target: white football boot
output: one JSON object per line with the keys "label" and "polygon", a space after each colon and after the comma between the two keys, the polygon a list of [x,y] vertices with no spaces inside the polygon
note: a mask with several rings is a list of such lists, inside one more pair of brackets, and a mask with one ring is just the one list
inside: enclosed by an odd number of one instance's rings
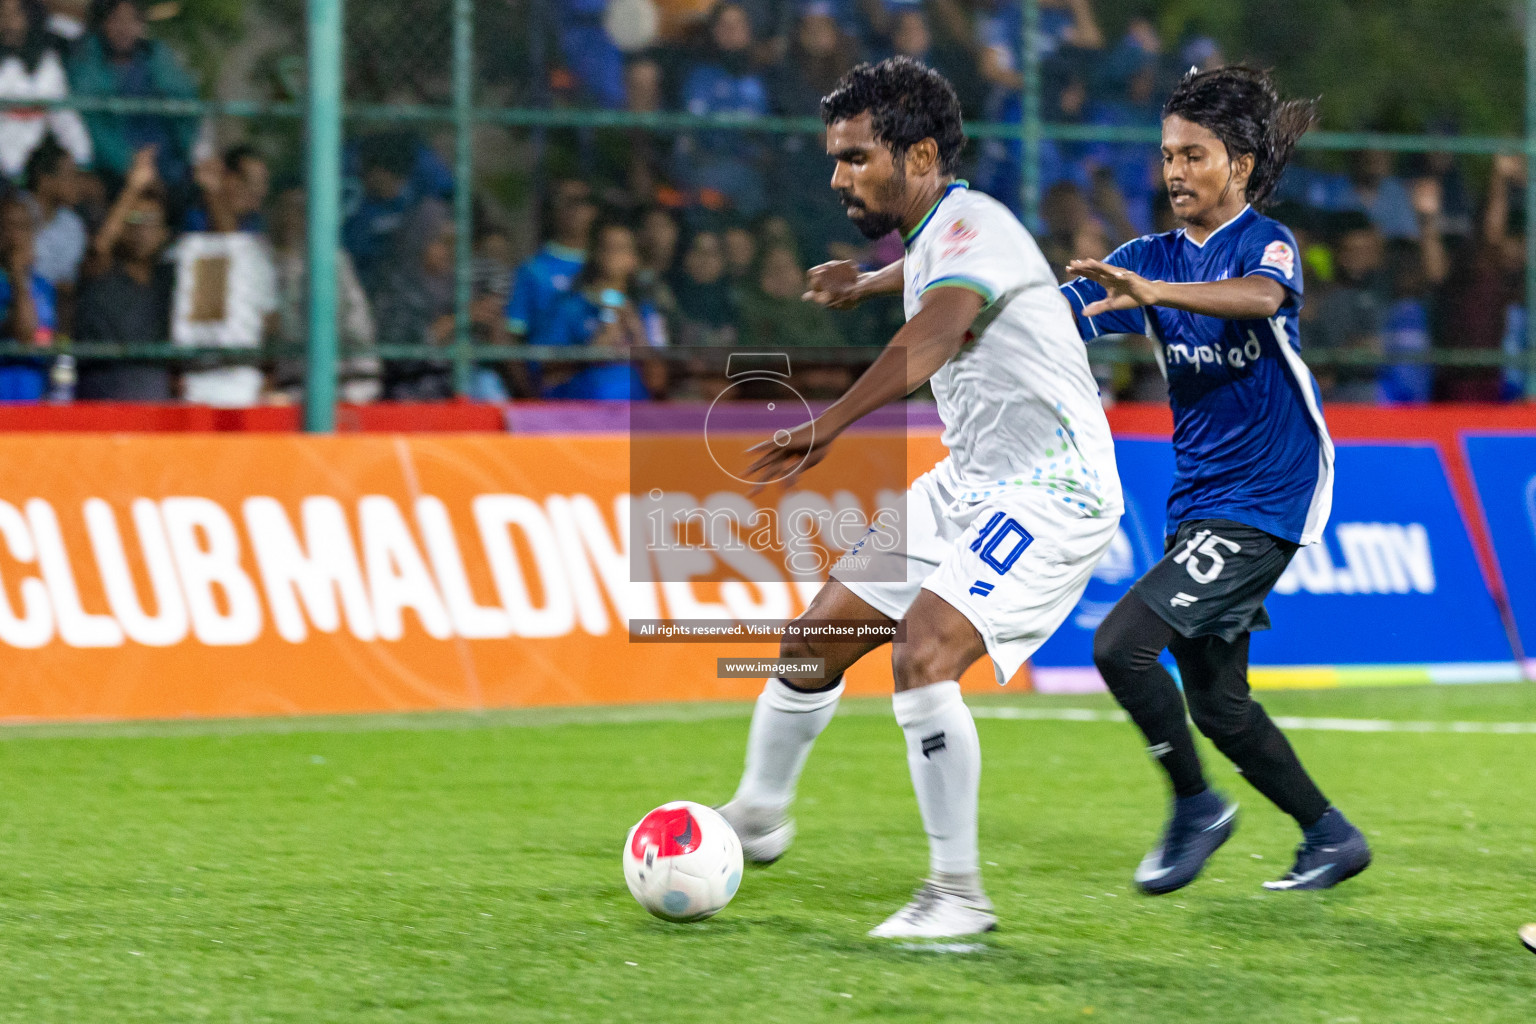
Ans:
{"label": "white football boot", "polygon": [[1519,934],[1522,942],[1531,952],[1536,953],[1536,924],[1528,924],[1521,928]]}
{"label": "white football boot", "polygon": [[795,833],[794,820],[782,809],[750,806],[733,799],[716,809],[732,827],[740,841],[744,857],[748,862],[763,865],[771,864],[782,856],[792,843]]}
{"label": "white football boot", "polygon": [[983,894],[961,896],[935,888],[931,881],[926,881],[908,904],[867,934],[876,938],[951,938],[988,932],[996,929],[996,917],[991,903]]}

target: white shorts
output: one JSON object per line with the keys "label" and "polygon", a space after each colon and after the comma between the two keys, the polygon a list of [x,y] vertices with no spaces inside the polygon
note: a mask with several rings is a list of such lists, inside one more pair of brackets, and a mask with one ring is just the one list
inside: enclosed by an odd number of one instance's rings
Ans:
{"label": "white shorts", "polygon": [[881,552],[876,544],[864,543],[833,566],[830,574],[858,597],[891,619],[902,620],[921,589],[929,590],[966,616],[983,638],[999,684],[1004,685],[1067,617],[1082,595],[1096,566],[1117,534],[1119,512],[1086,518],[1026,490],[1011,491],[973,504],[959,504],[931,470],[915,481],[907,493],[905,551]]}

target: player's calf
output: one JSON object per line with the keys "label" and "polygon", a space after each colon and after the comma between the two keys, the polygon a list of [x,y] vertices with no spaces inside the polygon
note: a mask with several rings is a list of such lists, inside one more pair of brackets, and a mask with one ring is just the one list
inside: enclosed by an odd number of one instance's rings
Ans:
{"label": "player's calf", "polygon": [[1246,683],[1241,693],[1209,691],[1185,682],[1191,717],[1197,726],[1239,769],[1250,784],[1303,827],[1319,820],[1329,806],[1327,799],[1314,782],[1284,735],[1269,717],[1261,705],[1246,694]]}
{"label": "player's calf", "polygon": [[877,937],[937,937],[970,934],[995,928],[995,916],[982,890],[979,868],[978,827],[980,748],[975,723],[962,698],[958,678],[985,650],[984,642],[966,617],[935,594],[923,591],[906,618],[906,641],[893,648],[893,670],[897,685],[892,707],[906,740],[909,767],[930,849],[930,877],[908,905],[870,933]]}
{"label": "player's calf", "polygon": [[732,800],[718,808],[739,836],[746,861],[767,864],[782,856],[794,838],[794,824],[788,813],[802,769],[817,738],[833,717],[844,688],[841,673],[826,684],[809,684],[815,689],[803,689],[784,679],[769,679],[754,709],[742,779]]}

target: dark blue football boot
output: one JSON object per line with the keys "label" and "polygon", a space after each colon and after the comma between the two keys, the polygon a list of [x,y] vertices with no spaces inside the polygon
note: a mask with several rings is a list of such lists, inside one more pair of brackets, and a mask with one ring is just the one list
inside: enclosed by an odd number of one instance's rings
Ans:
{"label": "dark blue football boot", "polygon": [[1365,836],[1335,808],[1330,808],[1319,822],[1307,830],[1307,836],[1297,849],[1296,861],[1289,873],[1281,879],[1263,883],[1265,888],[1278,891],[1319,890],[1332,887],[1364,871],[1371,864],[1372,854]]}
{"label": "dark blue football boot", "polygon": [[1237,804],[1228,802],[1213,790],[1208,790],[1195,797],[1176,800],[1173,813],[1166,826],[1160,844],[1147,854],[1135,872],[1135,881],[1142,891],[1150,895],[1168,894],[1186,886],[1198,876],[1207,861],[1235,831]]}

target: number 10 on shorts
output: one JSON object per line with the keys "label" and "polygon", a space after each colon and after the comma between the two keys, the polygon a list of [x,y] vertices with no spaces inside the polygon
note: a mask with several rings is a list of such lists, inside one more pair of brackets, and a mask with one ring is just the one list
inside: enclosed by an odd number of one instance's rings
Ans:
{"label": "number 10 on shorts", "polygon": [[1006,574],[1033,541],[1033,536],[1015,520],[1000,511],[992,514],[970,545],[970,550],[978,552],[980,559],[999,574]]}

